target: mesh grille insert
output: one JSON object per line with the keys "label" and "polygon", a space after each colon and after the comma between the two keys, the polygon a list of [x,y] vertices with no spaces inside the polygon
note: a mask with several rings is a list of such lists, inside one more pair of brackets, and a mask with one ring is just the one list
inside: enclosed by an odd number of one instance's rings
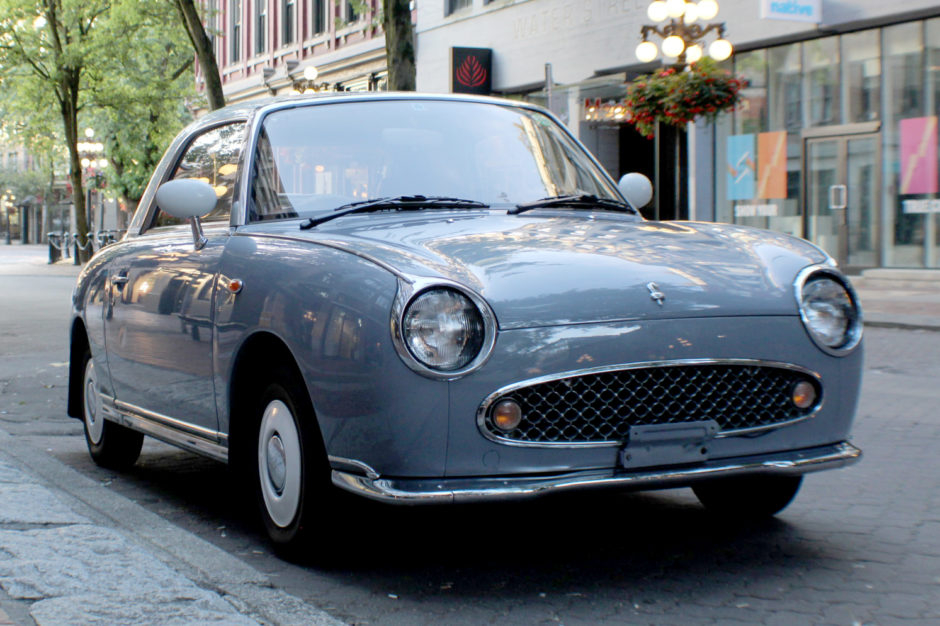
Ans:
{"label": "mesh grille insert", "polygon": [[[716,420],[722,432],[773,426],[805,417],[815,411],[822,395],[818,382],[808,374],[778,367],[729,364],[659,366],[589,374],[535,384],[508,392],[492,400],[484,419],[484,426],[493,436],[522,442],[543,443],[584,443],[617,442],[625,440],[631,426]],[[516,429],[506,433],[496,428],[491,419],[491,408],[504,399],[512,399],[522,407],[523,420]],[[817,402],[809,408],[799,410],[790,400],[793,386],[802,381],[813,383],[817,393]]]}

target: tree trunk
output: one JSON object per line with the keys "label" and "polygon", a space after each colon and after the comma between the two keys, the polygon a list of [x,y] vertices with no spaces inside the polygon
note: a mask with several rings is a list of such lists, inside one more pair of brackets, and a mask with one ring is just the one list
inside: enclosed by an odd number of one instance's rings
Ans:
{"label": "tree trunk", "polygon": [[225,100],[218,66],[211,41],[206,31],[193,0],[173,0],[192,43],[205,81],[206,91],[210,110],[215,110],[225,106]]}
{"label": "tree trunk", "polygon": [[409,5],[409,0],[383,0],[383,26],[385,33],[389,90],[398,91],[414,91],[416,87],[414,32]]}
{"label": "tree trunk", "polygon": [[60,80],[58,94],[66,137],[66,144],[69,154],[69,177],[72,188],[72,197],[76,221],[76,228],[80,250],[78,252],[80,262],[84,263],[91,255],[92,250],[88,243],[87,234],[89,230],[89,225],[87,220],[84,187],[82,178],[81,159],[78,149],[78,111],[79,71],[74,69],[66,69]]}

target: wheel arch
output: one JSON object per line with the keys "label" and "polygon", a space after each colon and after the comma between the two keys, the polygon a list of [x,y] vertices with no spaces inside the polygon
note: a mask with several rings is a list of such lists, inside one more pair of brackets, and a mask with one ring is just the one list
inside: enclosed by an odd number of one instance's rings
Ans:
{"label": "wheel arch", "polygon": [[239,348],[234,358],[227,393],[229,421],[229,462],[236,464],[247,457],[251,459],[253,443],[253,424],[251,412],[255,398],[264,391],[264,387],[278,374],[293,377],[304,392],[303,397],[298,400],[304,403],[315,426],[321,447],[324,441],[315,407],[297,360],[288,346],[280,337],[270,331],[262,330],[249,335]]}
{"label": "wheel arch", "polygon": [[89,350],[90,344],[84,322],[80,317],[76,317],[71,325],[70,336],[70,350],[68,384],[67,415],[77,419],[82,419],[82,409],[81,405],[83,380],[84,372],[82,368],[82,362],[85,352]]}

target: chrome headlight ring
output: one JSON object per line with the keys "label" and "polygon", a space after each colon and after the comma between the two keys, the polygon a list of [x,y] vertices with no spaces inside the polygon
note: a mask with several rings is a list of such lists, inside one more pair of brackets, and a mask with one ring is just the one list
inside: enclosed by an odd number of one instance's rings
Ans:
{"label": "chrome headlight ring", "polygon": [[858,296],[848,280],[840,272],[830,265],[814,265],[803,269],[798,275],[794,284],[796,300],[804,327],[812,340],[822,351],[834,356],[844,356],[852,352],[861,342],[863,331],[863,316]]}
{"label": "chrome headlight ring", "polygon": [[[414,371],[427,377],[443,380],[454,380],[475,371],[488,360],[495,344],[497,325],[496,317],[489,305],[480,295],[456,282],[440,278],[414,278],[404,279],[400,277],[397,294],[392,307],[390,323],[393,343],[399,355],[407,366]],[[483,337],[476,355],[463,365],[452,369],[438,369],[423,362],[414,354],[409,346],[406,325],[406,317],[412,304],[422,297],[437,290],[455,292],[470,302],[479,314],[482,325]]]}

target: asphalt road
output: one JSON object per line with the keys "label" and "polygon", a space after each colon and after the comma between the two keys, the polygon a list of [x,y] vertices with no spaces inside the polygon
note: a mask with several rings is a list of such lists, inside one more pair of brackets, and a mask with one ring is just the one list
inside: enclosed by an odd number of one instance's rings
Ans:
{"label": "asphalt road", "polygon": [[346,546],[347,558],[324,565],[312,554],[287,563],[273,554],[239,486],[222,466],[148,439],[139,463],[125,474],[97,469],[85,452],[80,423],[65,416],[68,301],[77,268],[44,266],[34,249],[0,246],[0,428],[184,529],[207,540],[268,575],[275,586],[345,621],[360,624],[600,624],[812,623],[841,624],[940,623],[940,385],[940,332],[868,328],[865,383],[853,441],[865,451],[863,462],[850,468],[808,476],[796,501],[776,519],[752,527],[719,522],[707,517],[689,490],[638,494],[590,494],[509,505],[403,509],[364,505],[329,512],[336,530],[322,541]]}

